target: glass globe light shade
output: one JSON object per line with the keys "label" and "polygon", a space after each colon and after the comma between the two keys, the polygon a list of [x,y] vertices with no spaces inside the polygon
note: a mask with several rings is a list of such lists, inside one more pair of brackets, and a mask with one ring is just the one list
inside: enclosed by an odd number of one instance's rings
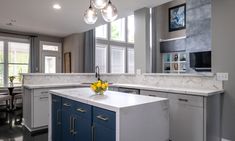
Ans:
{"label": "glass globe light shade", "polygon": [[108,5],[103,9],[101,11],[102,16],[106,22],[110,22],[114,21],[117,17],[118,15],[117,8],[109,1]]}
{"label": "glass globe light shade", "polygon": [[92,0],[92,3],[95,8],[100,10],[101,9],[102,9],[107,5],[109,0]]}
{"label": "glass globe light shade", "polygon": [[97,13],[95,9],[91,7],[88,7],[90,8],[86,10],[84,16],[84,21],[88,24],[94,24],[97,20],[98,18]]}

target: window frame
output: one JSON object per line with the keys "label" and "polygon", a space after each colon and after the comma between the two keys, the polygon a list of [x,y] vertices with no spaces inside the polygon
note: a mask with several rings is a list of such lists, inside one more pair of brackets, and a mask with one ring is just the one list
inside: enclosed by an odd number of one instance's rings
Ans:
{"label": "window frame", "polygon": [[113,22],[109,23],[109,29],[110,37],[110,41],[122,43],[127,43],[128,33],[127,34],[128,30],[128,29],[127,25],[128,27],[127,20],[128,22],[128,17],[123,17],[125,18],[121,18],[114,21],[115,23],[115,21],[124,19],[124,40],[118,40],[112,39],[112,23]]}
{"label": "window frame", "polygon": [[96,26],[98,27],[107,25],[106,26],[106,38],[102,37],[96,37],[96,30],[95,33],[95,37],[96,39],[107,40],[109,38],[108,35],[109,37],[108,30],[109,32],[108,27],[109,29],[108,24],[103,24],[105,25]]}
{"label": "window frame", "polygon": [[[108,49],[108,45],[104,44],[96,44],[96,48],[97,46],[101,48],[105,48],[106,52],[106,59],[105,66],[106,66],[104,74],[105,73],[109,72],[108,71],[108,53],[109,55]],[[95,66],[96,64],[96,60],[95,61]],[[94,57],[96,58],[96,56]],[[95,55],[96,55],[96,54],[95,53]]]}
{"label": "window frame", "polygon": [[123,49],[124,53],[124,73],[128,72],[127,71],[127,63],[128,65],[127,56],[127,47],[117,46],[111,45],[110,48],[110,53],[109,51],[110,57],[109,61],[110,59],[110,73],[114,73],[116,72],[112,72],[112,48],[119,48]]}
{"label": "window frame", "polygon": [[125,41],[121,41],[111,40],[111,23],[107,23],[107,39],[96,37],[95,36],[96,40],[96,45],[99,44],[107,46],[107,69],[106,67],[107,73],[111,73],[111,46],[120,47],[124,47],[125,49],[125,70],[124,74],[126,73],[131,74],[133,74],[128,72],[128,48],[130,48],[134,49],[134,41],[133,43],[129,42],[128,41],[128,25],[127,27],[128,23],[127,23],[128,21],[128,16],[123,18],[125,18]]}
{"label": "window frame", "polygon": [[[29,73],[31,69],[30,66],[30,40],[28,39],[16,38],[8,37],[4,37],[0,36],[0,41],[4,42],[3,43],[3,51],[4,55],[3,57],[4,61],[0,63],[1,65],[2,63],[4,68],[3,71],[3,87],[4,87],[8,86],[9,82],[8,76],[9,74],[9,65],[28,65],[28,71]],[[9,63],[9,42],[13,42],[29,44],[29,59],[28,63]],[[16,84],[18,84],[17,82]]]}

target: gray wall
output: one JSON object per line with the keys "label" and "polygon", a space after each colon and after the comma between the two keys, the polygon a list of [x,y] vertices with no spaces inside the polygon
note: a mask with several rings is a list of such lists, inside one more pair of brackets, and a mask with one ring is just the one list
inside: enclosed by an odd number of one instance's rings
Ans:
{"label": "gray wall", "polygon": [[210,51],[211,49],[211,0],[187,0],[187,8],[186,13],[187,11],[186,26],[186,33],[187,37],[186,42],[186,48],[187,52],[193,52]]}
{"label": "gray wall", "polygon": [[159,38],[163,40],[168,39],[176,38],[179,37],[186,36],[186,29],[170,32],[169,31],[169,23],[168,25],[169,17],[169,8],[185,3],[186,3],[186,0],[175,0],[171,2],[169,2],[160,6],[158,6],[157,11],[157,15],[156,13],[157,19],[156,17],[157,21],[157,25],[160,27],[158,28],[157,29],[159,33]]}
{"label": "gray wall", "polygon": [[134,46],[135,52],[135,70],[140,69],[142,73],[145,73],[150,71],[150,53],[149,40],[150,32],[149,34],[150,22],[150,15],[149,8],[143,8],[134,12],[135,18],[135,48]]}
{"label": "gray wall", "polygon": [[235,35],[234,37],[235,29],[234,27],[235,23],[234,15],[235,13],[235,0],[212,0],[212,66],[213,72],[229,72],[229,81],[225,81],[224,84],[225,93],[223,98],[222,117],[222,136],[227,139],[230,139],[231,141],[235,141],[235,85],[235,50],[234,43]]}
{"label": "gray wall", "polygon": [[84,64],[83,66],[84,60],[84,33],[80,33],[78,34],[73,34],[64,38],[63,49],[63,53],[70,52],[71,52],[71,65],[72,73],[80,73],[84,72]]}

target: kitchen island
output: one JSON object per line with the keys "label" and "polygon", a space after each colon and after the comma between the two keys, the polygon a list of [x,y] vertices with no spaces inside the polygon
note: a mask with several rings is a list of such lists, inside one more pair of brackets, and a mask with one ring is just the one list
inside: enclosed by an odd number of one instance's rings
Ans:
{"label": "kitchen island", "polygon": [[137,95],[111,91],[106,91],[104,95],[94,95],[94,92],[87,88],[76,88],[72,89],[68,89],[54,90],[50,91],[49,100],[50,109],[49,116],[49,141],[63,141],[67,140],[71,141],[75,140],[90,141],[163,141],[169,140],[169,106],[168,99],[164,98],[152,97]]}

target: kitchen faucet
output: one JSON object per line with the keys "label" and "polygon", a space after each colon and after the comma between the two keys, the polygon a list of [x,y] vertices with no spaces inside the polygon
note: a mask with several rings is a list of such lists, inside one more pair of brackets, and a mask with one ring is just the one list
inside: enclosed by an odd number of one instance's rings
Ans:
{"label": "kitchen faucet", "polygon": [[95,69],[95,76],[99,81],[100,79],[100,70],[99,66],[96,66]]}

